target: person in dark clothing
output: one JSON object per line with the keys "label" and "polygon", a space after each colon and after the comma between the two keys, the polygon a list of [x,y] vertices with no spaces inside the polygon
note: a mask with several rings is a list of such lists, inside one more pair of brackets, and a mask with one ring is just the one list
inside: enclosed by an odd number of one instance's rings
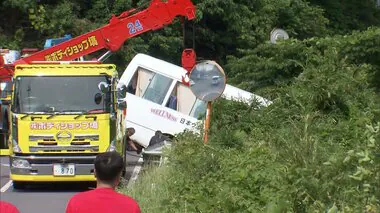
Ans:
{"label": "person in dark clothing", "polygon": [[169,139],[168,138],[168,137],[162,134],[162,132],[158,130],[159,131],[156,131],[154,136],[151,139],[149,143],[149,147],[154,146],[154,145],[164,141]]}
{"label": "person in dark clothing", "polygon": [[137,154],[140,154],[142,151],[143,148],[145,148],[130,138],[135,132],[135,129],[133,128],[128,128],[126,129],[125,140],[125,146],[127,151],[136,151]]}

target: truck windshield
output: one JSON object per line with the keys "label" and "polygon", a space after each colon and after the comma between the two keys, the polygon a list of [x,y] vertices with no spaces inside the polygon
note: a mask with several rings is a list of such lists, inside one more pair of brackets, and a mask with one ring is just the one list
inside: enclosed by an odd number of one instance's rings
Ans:
{"label": "truck windshield", "polygon": [[100,112],[109,112],[110,109],[111,87],[108,88],[107,92],[102,92],[99,84],[110,84],[110,79],[105,76],[32,76],[26,76],[24,77],[17,77],[15,84],[13,111],[16,113],[34,113],[38,112],[47,113],[69,113]]}

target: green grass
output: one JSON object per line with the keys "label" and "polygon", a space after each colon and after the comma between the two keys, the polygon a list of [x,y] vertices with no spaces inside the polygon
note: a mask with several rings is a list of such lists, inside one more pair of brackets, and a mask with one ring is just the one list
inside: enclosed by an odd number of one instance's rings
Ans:
{"label": "green grass", "polygon": [[134,198],[139,204],[141,208],[142,212],[148,212],[155,213],[162,212],[163,205],[162,204],[162,200],[164,200],[168,197],[170,193],[168,185],[169,184],[167,175],[170,168],[165,166],[159,167],[149,166],[151,167],[145,168],[140,172],[139,177],[129,188],[126,186],[119,189],[120,192],[130,196]]}

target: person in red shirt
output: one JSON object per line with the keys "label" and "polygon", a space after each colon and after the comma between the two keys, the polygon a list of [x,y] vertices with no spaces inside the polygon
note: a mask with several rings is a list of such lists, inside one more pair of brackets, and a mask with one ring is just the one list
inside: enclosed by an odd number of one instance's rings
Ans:
{"label": "person in red shirt", "polygon": [[0,213],[20,213],[18,209],[12,204],[8,202],[1,200],[0,201]]}
{"label": "person in red shirt", "polygon": [[119,193],[115,191],[116,186],[119,184],[123,169],[125,166],[123,159],[117,152],[107,152],[97,155],[95,162],[95,175],[97,179],[97,185],[95,189],[89,191],[81,192],[73,196],[68,202],[66,208],[66,213],[101,213],[106,212],[119,213],[141,213],[140,208],[137,202],[133,198]]}

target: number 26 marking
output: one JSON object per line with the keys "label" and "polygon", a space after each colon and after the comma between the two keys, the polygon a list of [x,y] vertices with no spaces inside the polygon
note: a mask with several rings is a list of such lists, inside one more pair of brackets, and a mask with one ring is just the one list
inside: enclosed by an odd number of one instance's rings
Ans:
{"label": "number 26 marking", "polygon": [[139,20],[136,20],[134,24],[131,22],[127,24],[127,26],[129,29],[129,34],[134,34],[139,31],[143,30],[143,28]]}

